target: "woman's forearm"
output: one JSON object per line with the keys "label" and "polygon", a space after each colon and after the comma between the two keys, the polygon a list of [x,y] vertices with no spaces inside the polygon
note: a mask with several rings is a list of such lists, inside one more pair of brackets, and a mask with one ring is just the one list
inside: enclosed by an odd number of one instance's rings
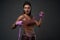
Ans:
{"label": "woman's forearm", "polygon": [[42,21],[41,17],[38,22],[39,25],[41,25]]}
{"label": "woman's forearm", "polygon": [[12,25],[12,29],[15,29],[16,28],[16,24],[15,23]]}

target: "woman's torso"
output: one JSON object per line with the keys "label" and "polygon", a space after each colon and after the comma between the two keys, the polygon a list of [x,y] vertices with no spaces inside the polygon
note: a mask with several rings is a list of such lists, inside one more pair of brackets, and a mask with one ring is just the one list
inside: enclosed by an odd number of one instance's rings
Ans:
{"label": "woman's torso", "polygon": [[[23,28],[25,32],[26,33],[30,33],[34,32],[34,23],[33,18],[32,20],[29,16],[25,15],[22,15],[25,17],[22,19],[24,22]],[[29,23],[30,23],[30,24],[29,25]],[[26,24],[27,24],[27,25],[26,26]],[[32,26],[32,24],[33,24],[33,25]]]}

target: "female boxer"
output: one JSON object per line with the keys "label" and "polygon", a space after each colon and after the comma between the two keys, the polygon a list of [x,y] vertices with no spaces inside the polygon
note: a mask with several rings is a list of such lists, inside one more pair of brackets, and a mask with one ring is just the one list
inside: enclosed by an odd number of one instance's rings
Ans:
{"label": "female boxer", "polygon": [[42,11],[41,12],[39,15],[40,16],[40,20],[39,21],[35,20],[33,16],[31,14],[31,4],[29,2],[25,2],[23,5],[23,14],[19,16],[15,23],[13,24],[12,28],[15,29],[19,24],[19,26],[23,26],[24,31],[24,35],[23,33],[21,40],[36,40],[36,36],[34,31],[34,27],[35,25],[40,27],[41,23],[42,23],[42,19],[44,15]]}

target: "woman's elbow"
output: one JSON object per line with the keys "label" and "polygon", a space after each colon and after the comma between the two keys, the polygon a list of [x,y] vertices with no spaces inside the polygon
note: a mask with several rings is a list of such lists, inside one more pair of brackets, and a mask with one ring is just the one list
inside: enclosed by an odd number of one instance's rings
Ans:
{"label": "woman's elbow", "polygon": [[40,27],[42,25],[39,24],[36,26]]}
{"label": "woman's elbow", "polygon": [[42,25],[40,24],[35,24],[39,27]]}

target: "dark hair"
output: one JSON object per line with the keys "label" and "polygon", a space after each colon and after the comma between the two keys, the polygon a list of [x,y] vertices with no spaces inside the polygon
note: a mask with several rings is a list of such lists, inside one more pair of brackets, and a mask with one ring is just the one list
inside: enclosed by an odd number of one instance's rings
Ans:
{"label": "dark hair", "polygon": [[[31,8],[31,6],[30,2],[26,1],[25,1],[23,5],[23,9],[25,5],[29,5]],[[30,9],[30,13],[27,15],[30,16],[32,19],[31,11]]]}
{"label": "dark hair", "polygon": [[31,8],[31,3],[27,1],[25,1],[23,5],[23,9],[25,5],[29,5]]}

